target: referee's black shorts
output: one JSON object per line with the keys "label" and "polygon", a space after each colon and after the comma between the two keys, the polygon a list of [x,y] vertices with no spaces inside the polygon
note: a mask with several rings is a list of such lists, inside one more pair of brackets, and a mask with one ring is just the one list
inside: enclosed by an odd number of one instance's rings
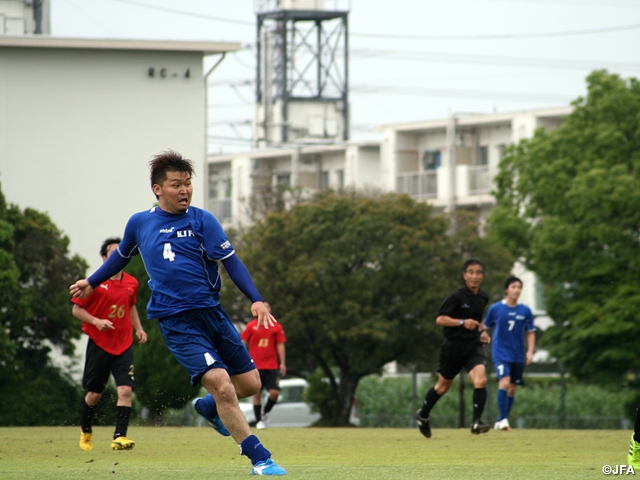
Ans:
{"label": "referee's black shorts", "polygon": [[468,372],[478,365],[486,365],[486,355],[483,344],[477,339],[445,339],[440,350],[439,361],[437,372],[448,380],[452,380],[464,367]]}
{"label": "referee's black shorts", "polygon": [[93,340],[89,338],[86,351],[85,364],[83,376],[83,388],[89,392],[102,393],[108,381],[110,374],[113,374],[116,386],[134,386],[134,353],[132,345],[120,355],[111,355],[95,344]]}

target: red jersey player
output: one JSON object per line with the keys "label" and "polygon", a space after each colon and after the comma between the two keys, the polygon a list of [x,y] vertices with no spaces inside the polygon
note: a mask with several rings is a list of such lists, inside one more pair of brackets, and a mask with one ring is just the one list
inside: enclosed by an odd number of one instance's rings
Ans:
{"label": "red jersey player", "polygon": [[[131,408],[131,396],[134,383],[134,358],[132,332],[132,325],[141,344],[147,341],[147,335],[141,326],[136,307],[138,281],[133,277],[121,271],[103,283],[89,296],[83,299],[72,298],[73,305],[72,314],[82,321],[82,329],[89,337],[86,353],[83,381],[83,386],[87,391],[83,405],[80,447],[88,451],[93,449],[92,438],[92,420],[110,374],[114,376],[118,397],[116,412],[116,425],[111,448],[115,450],[132,449],[136,443],[126,437]],[[100,253],[104,261],[117,247],[120,242],[120,238],[108,238],[102,244]]]}
{"label": "red jersey player", "polygon": [[[268,414],[277,402],[280,390],[278,384],[279,376],[286,376],[286,356],[285,347],[286,337],[280,322],[268,328],[258,326],[257,318],[247,324],[242,333],[241,337],[259,371],[262,387],[253,397],[253,405],[257,429],[264,429],[268,420]],[[261,402],[261,390],[268,390],[269,396],[263,412]],[[272,309],[268,303],[264,302],[270,313]]]}

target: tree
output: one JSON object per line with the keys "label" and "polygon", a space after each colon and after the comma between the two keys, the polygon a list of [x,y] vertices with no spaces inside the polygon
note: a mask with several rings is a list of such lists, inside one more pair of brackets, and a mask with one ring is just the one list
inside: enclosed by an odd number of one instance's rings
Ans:
{"label": "tree", "polygon": [[475,229],[475,237],[468,241],[459,241],[471,222],[459,222],[465,225],[452,236],[448,235],[449,219],[434,215],[430,206],[412,201],[408,196],[388,195],[369,197],[353,192],[337,194],[327,190],[309,202],[295,205],[288,211],[271,212],[244,235],[242,242],[235,244],[265,299],[269,300],[284,326],[288,338],[287,349],[288,364],[310,373],[319,368],[328,391],[329,401],[318,407],[326,425],[347,425],[357,383],[364,376],[380,372],[383,365],[394,360],[407,363],[426,359],[433,368],[443,333],[435,323],[437,310],[448,293],[459,285],[461,267],[469,246],[475,248],[481,241]]}
{"label": "tree", "polygon": [[83,275],[87,267],[85,262],[77,256],[68,257],[69,239],[61,233],[46,214],[30,209],[20,210],[16,205],[8,205],[0,192],[0,293],[2,300],[0,311],[0,386],[0,425],[26,425],[71,423],[75,420],[78,392],[72,381],[50,364],[48,356],[53,344],[67,354],[73,353],[73,341],[81,335],[80,325],[71,315],[68,286]]}
{"label": "tree", "polygon": [[146,344],[141,345],[134,339],[135,365],[135,377],[137,384],[135,391],[136,397],[143,405],[149,409],[151,422],[162,425],[164,412],[168,409],[183,408],[188,399],[193,398],[196,392],[189,382],[189,376],[185,369],[177,362],[165,343],[161,333],[156,319],[151,320],[147,318],[146,307],[151,295],[151,291],[148,285],[149,278],[143,264],[140,255],[134,257],[125,270],[139,281],[137,305],[141,323],[148,336]]}
{"label": "tree", "polygon": [[549,132],[539,128],[532,139],[522,141],[510,150],[501,163],[497,181],[497,205],[489,220],[491,233],[544,281],[546,308],[557,325],[545,332],[543,340],[557,358],[577,376],[613,380],[630,369],[640,369],[640,326],[637,316],[640,306],[640,255],[640,189],[640,85],[636,79],[625,80],[605,71],[595,71],[587,77],[588,95],[573,102],[575,108],[560,128]]}

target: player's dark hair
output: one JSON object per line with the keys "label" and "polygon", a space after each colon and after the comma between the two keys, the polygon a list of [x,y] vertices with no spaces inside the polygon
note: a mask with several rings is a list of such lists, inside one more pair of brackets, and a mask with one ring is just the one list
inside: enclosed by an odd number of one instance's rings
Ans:
{"label": "player's dark hair", "polygon": [[463,265],[462,272],[466,273],[467,268],[472,265],[480,265],[484,273],[485,267],[484,263],[480,260],[476,258],[472,258],[467,260],[466,260]]}
{"label": "player's dark hair", "polygon": [[509,276],[505,281],[504,287],[505,291],[512,283],[519,282],[522,287],[523,283],[521,279],[517,277],[513,276]]}
{"label": "player's dark hair", "polygon": [[[170,150],[166,150],[154,156],[149,163],[150,167],[150,174],[151,186],[153,190],[153,185],[161,185],[167,178],[167,172],[184,172],[192,176],[194,175],[194,167],[192,161],[184,158],[177,152]],[[159,198],[157,194],[155,198]]]}
{"label": "player's dark hair", "polygon": [[106,239],[105,239],[100,248],[100,255],[103,257],[107,257],[108,247],[113,244],[117,244],[121,243],[121,238],[117,237],[110,237]]}

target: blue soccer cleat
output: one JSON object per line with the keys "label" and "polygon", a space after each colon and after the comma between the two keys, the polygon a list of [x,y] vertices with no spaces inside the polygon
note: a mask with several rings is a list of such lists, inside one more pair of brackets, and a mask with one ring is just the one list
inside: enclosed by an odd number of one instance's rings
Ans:
{"label": "blue soccer cleat", "polygon": [[279,466],[270,458],[268,459],[257,463],[252,467],[251,475],[274,476],[283,475],[287,474],[286,470]]}
{"label": "blue soccer cleat", "polygon": [[211,425],[215,431],[224,436],[230,436],[229,432],[226,428],[218,415],[212,418],[208,417],[198,410],[197,406],[201,398],[196,398],[191,402],[196,412],[205,418]]}

